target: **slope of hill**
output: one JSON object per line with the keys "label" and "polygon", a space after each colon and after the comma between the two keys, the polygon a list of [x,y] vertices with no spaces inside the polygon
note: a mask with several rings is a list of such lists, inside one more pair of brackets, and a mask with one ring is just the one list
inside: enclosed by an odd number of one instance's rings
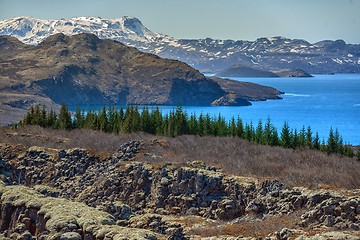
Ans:
{"label": "slope of hill", "polygon": [[52,34],[61,32],[67,35],[82,33],[93,33],[99,37],[116,40],[137,48],[142,51],[156,54],[162,57],[181,60],[198,69],[207,69],[216,72],[234,65],[239,64],[251,67],[255,66],[267,69],[277,68],[282,69],[301,69],[312,74],[337,73],[360,73],[360,44],[347,44],[342,40],[332,41],[328,40],[312,43],[303,40],[280,37],[259,38],[254,41],[205,39],[178,39],[162,34],[154,32],[145,27],[136,17],[126,17],[114,19],[104,19],[96,17],[77,17],[68,19],[52,20],[44,20],[27,17],[18,17],[0,21],[0,35],[12,35],[26,43],[37,44]]}
{"label": "slope of hill", "polygon": [[[99,105],[110,104],[119,105],[132,104],[175,105],[208,105],[216,104],[227,105],[226,102],[231,102],[231,105],[249,105],[248,100],[256,100],[259,95],[253,95],[244,100],[240,97],[222,89],[219,84],[203,75],[186,64],[176,60],[162,59],[156,55],[145,53],[112,40],[102,40],[91,34],[80,34],[72,36],[67,36],[60,33],[51,36],[36,46],[23,44],[13,37],[0,37],[0,98],[8,107],[23,108],[32,103],[45,104],[46,99],[50,99],[55,104],[65,103],[71,105]],[[276,99],[280,92],[272,88],[270,93],[274,93],[270,98]],[[252,85],[252,87],[259,88],[268,96],[268,89],[258,85]],[[215,101],[221,98],[223,101]]]}

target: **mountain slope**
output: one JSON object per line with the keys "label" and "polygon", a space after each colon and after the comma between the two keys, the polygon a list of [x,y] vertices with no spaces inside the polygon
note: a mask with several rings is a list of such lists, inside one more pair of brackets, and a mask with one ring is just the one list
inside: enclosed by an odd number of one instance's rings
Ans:
{"label": "mountain slope", "polygon": [[312,44],[304,40],[286,38],[282,37],[260,38],[254,41],[217,40],[208,38],[195,40],[177,39],[161,34],[153,32],[144,26],[138,19],[131,17],[126,17],[114,19],[103,19],[96,17],[80,17],[56,20],[44,20],[26,17],[19,17],[0,21],[0,35],[12,35],[26,43],[37,44],[49,36],[59,32],[70,35],[81,33],[93,33],[100,38],[112,39],[137,48],[142,51],[152,53],[162,57],[181,60],[196,68],[216,72],[236,64],[265,69],[301,69],[312,74],[319,73],[360,73],[360,44],[346,44],[343,40],[331,41],[327,40]]}
{"label": "mountain slope", "polygon": [[133,48],[127,47],[120,43],[110,40],[102,40],[91,34],[81,34],[69,37],[59,33],[48,38],[37,46],[25,46],[20,43],[16,43],[15,39],[2,38],[0,48],[2,53],[1,58],[2,67],[0,71],[2,79],[8,78],[12,81],[1,81],[2,88],[21,89],[26,92],[45,95],[51,98],[55,103],[81,104],[179,104],[210,105],[212,101],[226,94],[217,84],[207,79],[196,70],[178,61],[162,59],[155,55],[143,53]]}
{"label": "mountain slope", "polygon": [[[81,34],[69,36],[60,33],[51,36],[36,46],[23,44],[13,37],[0,37],[0,105],[14,108],[25,109],[29,104],[38,103],[46,105],[52,102],[56,104],[65,103],[71,105],[115,105],[136,104],[169,105],[251,105],[249,101],[259,99],[258,93],[243,100],[231,90],[225,90],[215,81],[206,77],[186,64],[175,60],[163,59],[153,54],[145,53],[112,40],[102,40],[91,34]],[[250,85],[267,96],[271,95],[270,99],[276,99],[280,92],[273,88],[269,89],[261,86]],[[240,82],[233,81],[235,85],[240,85]],[[9,109],[4,112],[13,112]],[[2,117],[0,122],[6,119]]]}

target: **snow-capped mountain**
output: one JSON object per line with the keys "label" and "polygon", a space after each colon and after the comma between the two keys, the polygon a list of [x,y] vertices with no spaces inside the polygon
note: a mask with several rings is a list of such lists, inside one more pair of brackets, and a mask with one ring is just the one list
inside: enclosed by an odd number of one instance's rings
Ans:
{"label": "snow-capped mountain", "polygon": [[150,41],[162,35],[153,32],[146,28],[137,18],[124,16],[126,17],[111,19],[104,19],[97,17],[77,17],[68,19],[52,20],[44,20],[27,17],[21,17],[0,21],[0,35],[13,35],[23,42],[30,44],[37,44],[42,41],[50,35],[58,33],[63,33],[67,35],[72,35],[80,33],[93,33],[99,37],[118,40],[129,39],[134,41],[145,42]]}
{"label": "snow-capped mountain", "polygon": [[360,45],[346,44],[343,40],[331,41],[327,40],[312,44],[304,40],[290,39],[282,37],[260,38],[254,41],[217,40],[209,38],[196,40],[176,39],[166,35],[154,32],[145,27],[138,18],[130,17],[125,17],[113,19],[104,19],[97,17],[77,17],[68,19],[52,20],[44,20],[27,17],[18,17],[0,21],[0,35],[11,35],[28,44],[37,44],[49,36],[59,32],[69,35],[80,33],[92,33],[101,38],[113,39],[137,48],[142,51],[156,54],[162,57],[181,60],[198,69],[215,72],[236,64],[262,69],[291,68],[299,68],[311,73],[347,73],[360,72]]}

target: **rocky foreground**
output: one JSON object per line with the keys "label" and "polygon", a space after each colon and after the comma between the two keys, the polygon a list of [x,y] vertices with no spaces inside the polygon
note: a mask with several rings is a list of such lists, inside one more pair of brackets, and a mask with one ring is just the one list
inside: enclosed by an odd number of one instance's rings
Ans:
{"label": "rocky foreground", "polygon": [[258,181],[254,179],[225,174],[220,168],[207,166],[201,161],[194,161],[184,165],[160,163],[153,164],[135,161],[137,155],[152,157],[143,151],[143,141],[131,141],[123,145],[110,157],[100,157],[85,149],[76,148],[63,150],[38,147],[31,147],[25,150],[18,145],[0,144],[0,172],[2,179],[0,186],[1,203],[0,239],[196,239],[347,239],[360,239],[360,199],[358,190],[342,191],[311,190],[304,188],[290,188],[276,180]]}

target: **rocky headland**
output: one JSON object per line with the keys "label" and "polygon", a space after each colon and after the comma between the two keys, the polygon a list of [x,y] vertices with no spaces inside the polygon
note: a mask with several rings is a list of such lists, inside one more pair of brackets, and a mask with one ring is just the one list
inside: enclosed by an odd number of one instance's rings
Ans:
{"label": "rocky headland", "polygon": [[[204,76],[198,71],[184,63],[175,60],[163,59],[155,55],[141,52],[134,48],[112,40],[102,40],[92,34],[84,34],[70,36],[59,34],[52,35],[36,46],[23,44],[14,37],[6,36],[0,37],[0,100],[1,124],[7,124],[19,120],[18,116],[32,104],[40,104],[52,109],[54,105],[64,103],[70,105],[127,105],[131,104],[154,105],[191,105],[195,106],[228,105],[246,106],[251,104],[248,100],[269,98],[276,99],[281,92],[275,89],[253,84],[232,82],[241,89],[244,84],[251,89],[255,88],[257,91],[256,95],[247,94],[248,98],[243,98],[230,89],[225,91],[218,82]],[[9,111],[14,116],[8,116]]]}
{"label": "rocky headland", "polygon": [[[19,145],[0,143],[0,171],[1,177],[0,192],[1,196],[0,209],[1,213],[0,228],[3,239],[244,239],[360,239],[360,205],[359,190],[350,191],[318,189],[310,189],[302,187],[290,187],[275,179],[262,180],[254,178],[228,174],[218,167],[207,165],[202,161],[191,161],[181,165],[168,162],[158,162],[154,160],[159,149],[165,146],[163,142],[156,140],[146,141],[137,140],[124,143],[110,156],[101,157],[90,150],[81,148],[61,149],[38,147],[34,146],[29,148]],[[141,161],[142,157],[149,160]]]}

